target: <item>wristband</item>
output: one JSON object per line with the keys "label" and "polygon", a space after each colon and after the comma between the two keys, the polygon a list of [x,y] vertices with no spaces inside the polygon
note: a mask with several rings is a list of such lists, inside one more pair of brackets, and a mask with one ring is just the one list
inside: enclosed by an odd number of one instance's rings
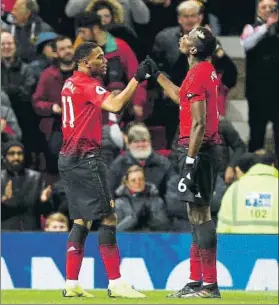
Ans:
{"label": "wristband", "polygon": [[157,71],[154,76],[155,80],[157,80],[157,79],[162,72],[161,71]]}
{"label": "wristband", "polygon": [[195,160],[195,158],[192,158],[188,156],[186,158],[186,164],[194,164]]}

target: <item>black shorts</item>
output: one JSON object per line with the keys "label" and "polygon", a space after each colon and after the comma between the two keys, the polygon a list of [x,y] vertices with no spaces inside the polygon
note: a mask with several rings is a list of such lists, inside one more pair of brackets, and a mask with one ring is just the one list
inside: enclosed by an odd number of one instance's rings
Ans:
{"label": "black shorts", "polygon": [[[193,194],[188,188],[184,193],[180,193],[180,199],[183,195],[183,201],[203,206],[210,206],[211,201],[215,188],[215,184],[218,172],[220,162],[221,150],[221,145],[213,145],[207,147],[201,148],[197,156],[193,179],[196,185],[198,192],[197,194]],[[182,173],[186,158],[188,148],[179,146],[177,148],[179,167],[180,173]],[[181,181],[179,178],[179,182]]]}
{"label": "black shorts", "polygon": [[[68,203],[69,213],[71,220],[80,219],[91,221],[100,221],[105,217],[115,213],[113,197],[112,197],[108,179],[108,173],[107,168],[102,158],[98,156],[99,157],[93,157],[80,161],[78,165],[67,169],[60,164],[64,162],[59,162],[59,173],[64,185],[66,196]],[[59,159],[64,157],[59,156]]]}

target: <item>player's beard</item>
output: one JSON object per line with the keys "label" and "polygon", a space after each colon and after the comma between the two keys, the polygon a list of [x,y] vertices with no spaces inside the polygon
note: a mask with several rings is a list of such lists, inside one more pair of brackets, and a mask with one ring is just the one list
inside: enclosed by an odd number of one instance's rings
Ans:
{"label": "player's beard", "polygon": [[133,149],[129,149],[131,154],[135,159],[140,160],[144,160],[148,158],[151,154],[152,153],[152,149],[151,146],[147,148],[146,148],[143,150]]}

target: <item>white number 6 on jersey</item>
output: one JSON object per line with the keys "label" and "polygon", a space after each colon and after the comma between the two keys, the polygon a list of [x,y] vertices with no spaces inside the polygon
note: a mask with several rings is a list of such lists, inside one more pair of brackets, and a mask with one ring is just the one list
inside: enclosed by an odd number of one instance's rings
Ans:
{"label": "white number 6 on jersey", "polygon": [[185,192],[187,188],[186,184],[184,182],[185,178],[181,178],[178,184],[178,191],[181,192]]}

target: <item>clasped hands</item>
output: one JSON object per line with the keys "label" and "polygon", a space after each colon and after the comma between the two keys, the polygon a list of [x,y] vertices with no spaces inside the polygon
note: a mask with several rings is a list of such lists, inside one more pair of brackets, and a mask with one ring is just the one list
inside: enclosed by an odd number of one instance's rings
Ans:
{"label": "clasped hands", "polygon": [[141,62],[134,76],[134,77],[138,82],[142,82],[152,77],[153,78],[156,80],[161,72],[160,72],[158,67],[154,60],[153,60],[148,56],[146,56],[145,60]]}

